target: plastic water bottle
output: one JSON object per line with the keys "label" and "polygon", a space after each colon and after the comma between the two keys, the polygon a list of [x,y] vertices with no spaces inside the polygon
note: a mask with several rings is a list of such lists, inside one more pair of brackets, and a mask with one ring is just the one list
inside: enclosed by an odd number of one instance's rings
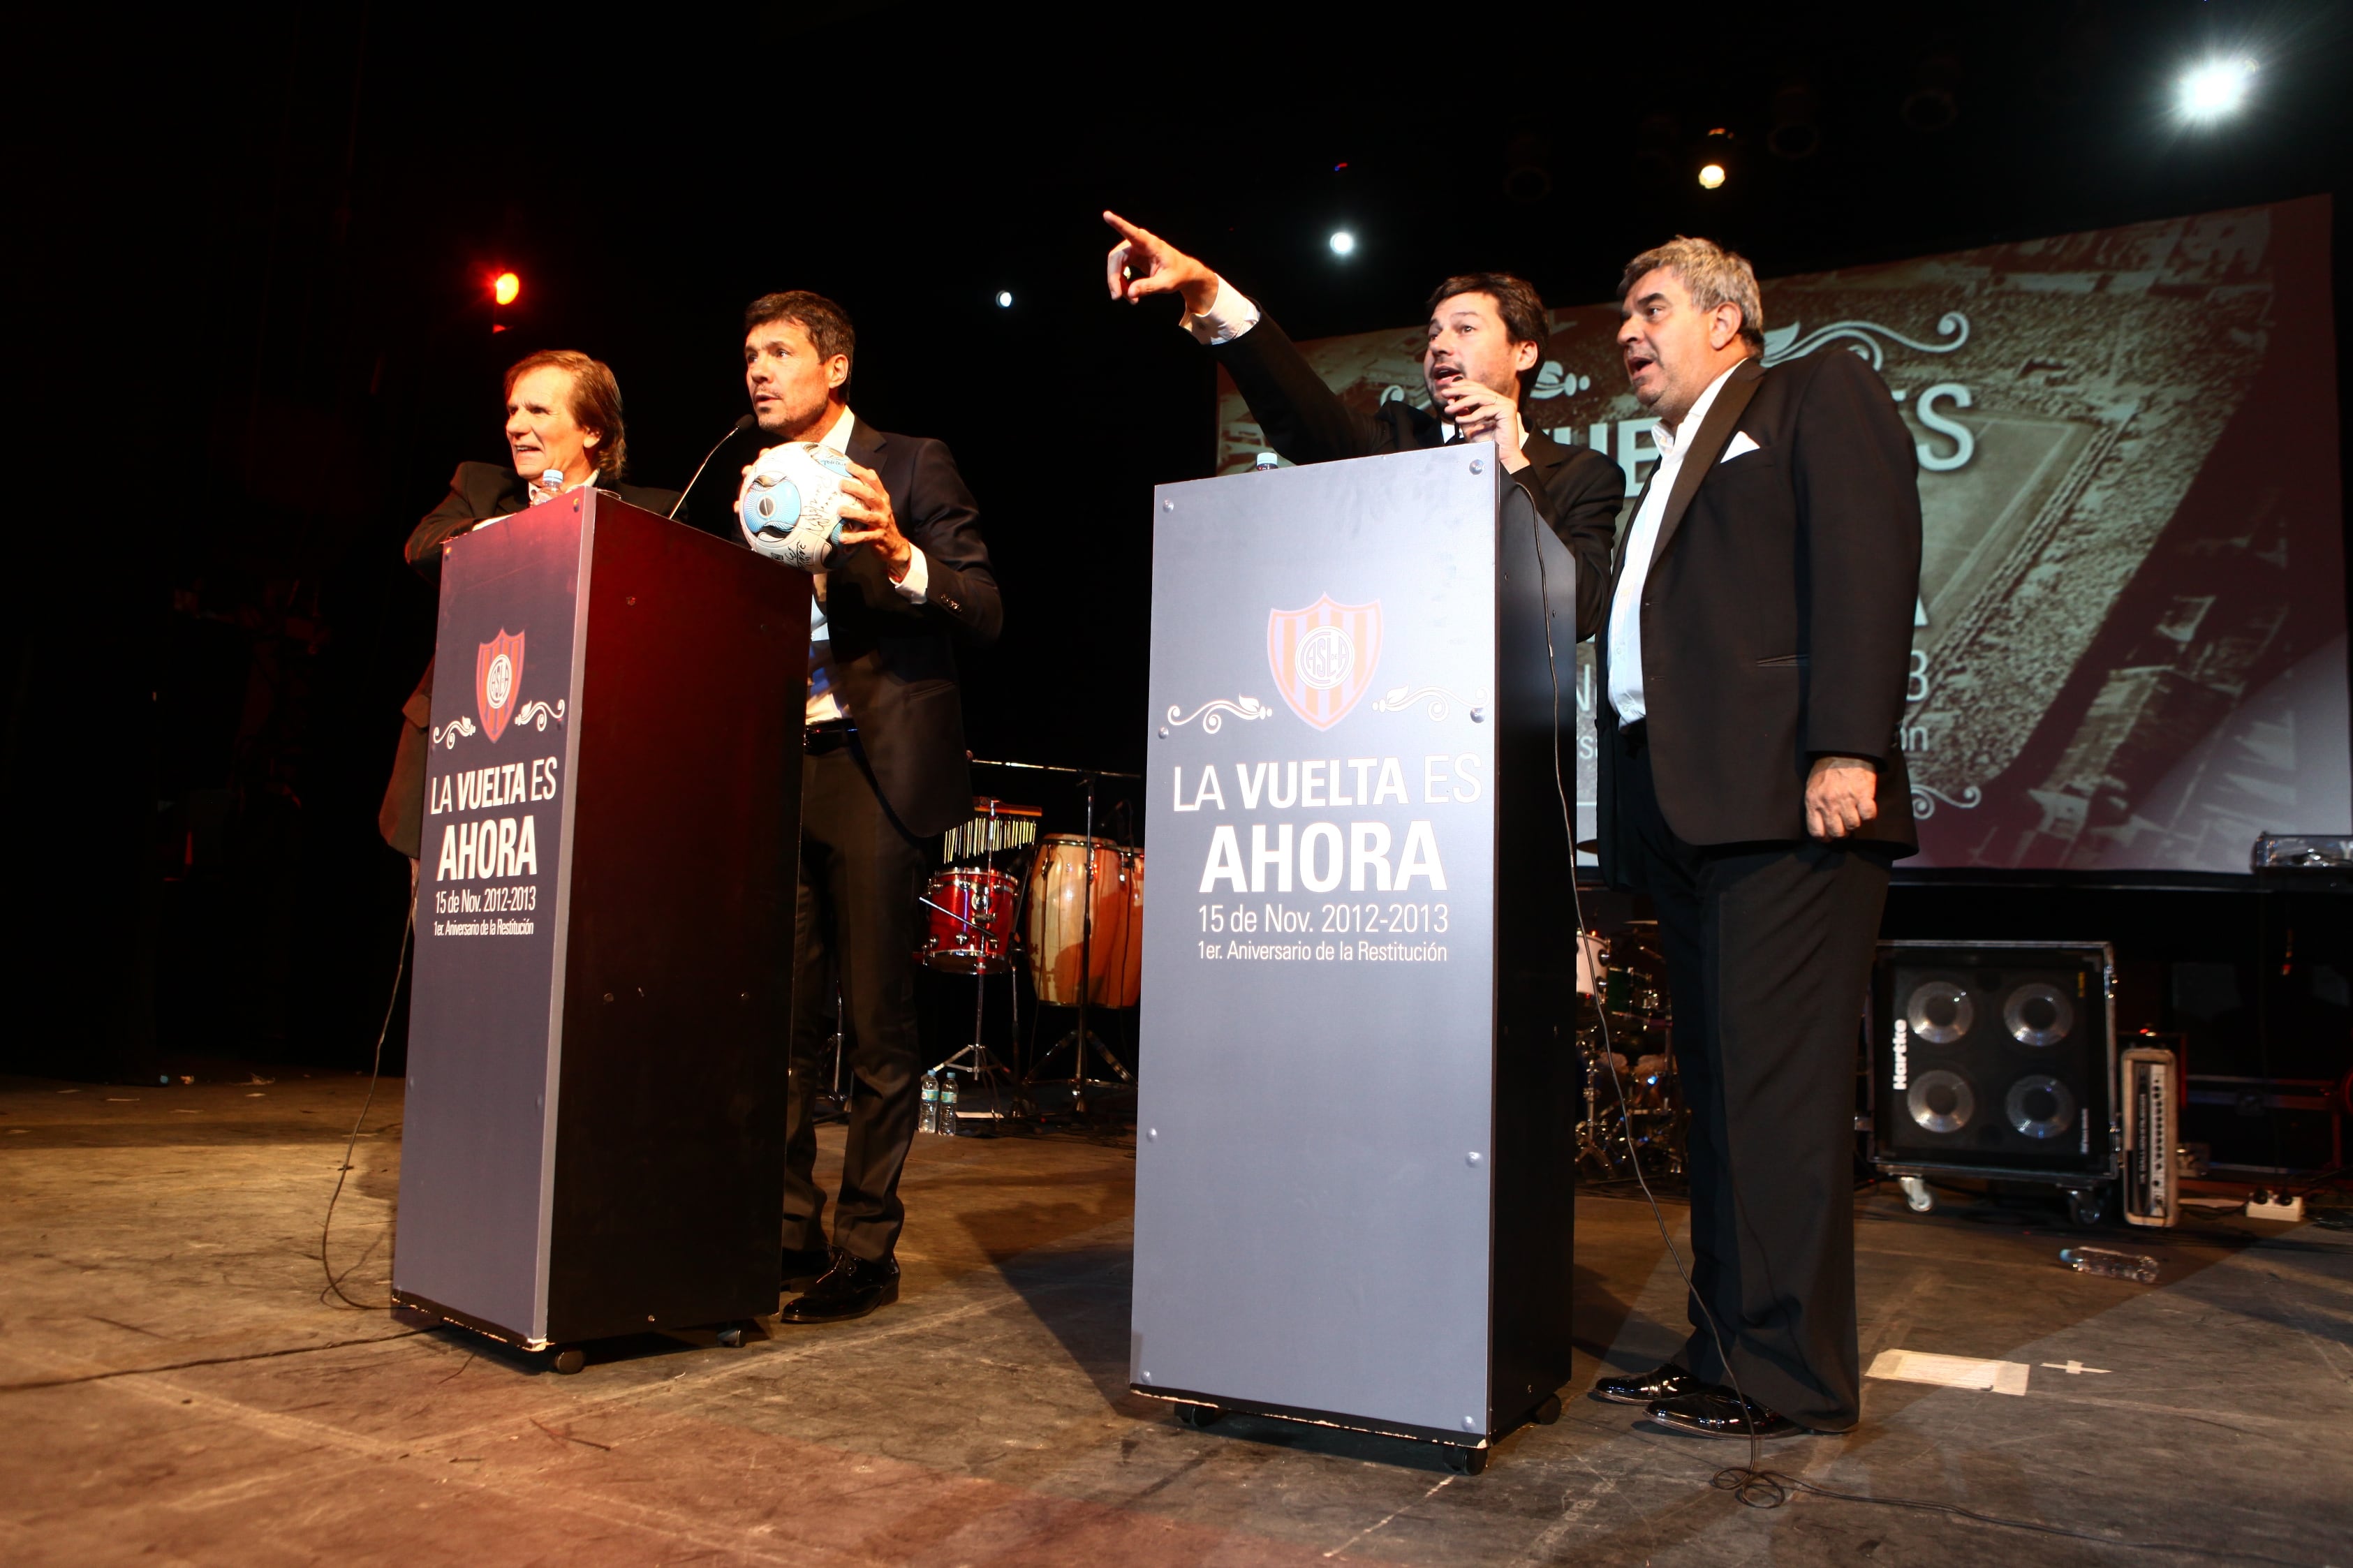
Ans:
{"label": "plastic water bottle", "polygon": [[1261,472],[1274,470],[1279,465],[1278,454],[1272,451],[1262,450],[1256,454],[1252,470]]}
{"label": "plastic water bottle", "polygon": [[960,1090],[956,1073],[952,1070],[940,1073],[939,1105],[939,1132],[952,1136],[960,1132],[961,1129],[957,1110]]}
{"label": "plastic water bottle", "polygon": [[2157,1282],[2159,1270],[2158,1260],[2153,1257],[2091,1247],[2074,1247],[2062,1249],[2059,1255],[2062,1261],[2078,1272],[2150,1284]]}
{"label": "plastic water bottle", "polygon": [[940,1080],[937,1072],[926,1072],[922,1079],[921,1101],[918,1130],[927,1134],[940,1131],[939,1112]]}

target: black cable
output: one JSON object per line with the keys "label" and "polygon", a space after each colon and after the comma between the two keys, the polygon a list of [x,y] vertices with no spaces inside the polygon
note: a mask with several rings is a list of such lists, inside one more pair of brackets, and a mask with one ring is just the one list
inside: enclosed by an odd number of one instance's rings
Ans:
{"label": "black cable", "polygon": [[395,1304],[390,1300],[375,1304],[360,1302],[348,1296],[328,1261],[327,1249],[332,1217],[352,1166],[352,1153],[379,1084],[383,1051],[405,973],[414,930],[415,889],[413,886],[387,1009],[375,1044],[367,1094],[351,1133],[322,1225],[320,1257],[329,1289],[351,1308],[364,1310],[388,1310]]}
{"label": "black cable", "polygon": [[0,1384],[0,1394],[25,1392],[191,1369],[239,1363],[397,1341],[433,1332],[431,1328],[417,1328],[388,1334],[238,1354],[202,1358],[153,1366],[125,1368],[73,1376]]}
{"label": "black cable", "polygon": [[[1633,1137],[1632,1122],[1621,1077],[1617,1070],[1605,1005],[1601,1005],[1600,981],[1598,975],[1596,1016],[1600,1035],[1602,1061],[1608,1068],[1620,1112],[1620,1121],[1634,1173],[1665,1247],[1691,1299],[1698,1307],[1739,1406],[1749,1444],[1749,1465],[1744,1469],[1729,1468],[1717,1476],[1719,1486],[1726,1476],[1736,1477],[1736,1495],[1752,1506],[1778,1507],[1787,1495],[1777,1490],[1768,1502],[1754,1503],[1749,1493],[1762,1479],[1760,1442],[1751,1411],[1711,1310],[1696,1289],[1664,1222],[1662,1210],[1650,1186]],[[1540,616],[1544,626],[1552,707],[1552,761],[1556,789],[1570,857],[1572,910],[1580,942],[1584,931],[1581,899],[1575,874],[1576,840],[1574,810],[1567,793],[1561,761],[1560,689],[1546,569],[1540,533],[1541,521],[1530,507],[1531,542],[1538,571]]]}
{"label": "black cable", "polygon": [[[1954,1504],[1902,1498],[1881,1498],[1835,1489],[1761,1467],[1761,1441],[1714,1315],[1696,1289],[1664,1222],[1663,1213],[1643,1171],[1620,1075],[1617,1072],[1597,974],[1597,1012],[1603,1056],[1615,1089],[1630,1162],[1661,1237],[1692,1301],[1697,1305],[1741,1408],[1749,1445],[1749,1463],[1720,1469],[1711,1479],[1715,1489],[1731,1492],[1743,1505],[1767,1510],[1782,1507],[1795,1491],[1836,1500],[1941,1513],[1989,1525],[2094,1542],[2121,1549],[2232,1558],[2280,1564],[2284,1568],[2313,1568],[2310,1564],[2234,1549],[2213,1548],[2172,1542],[2139,1542],[2033,1521],[1982,1513]],[[1561,766],[1560,689],[1547,579],[1538,520],[1531,509],[1531,540],[1537,563],[1540,605],[1551,681],[1553,770],[1566,837],[1570,847],[1572,906],[1580,942],[1584,930],[1581,901],[1575,877],[1575,820]]]}
{"label": "black cable", "polygon": [[[1749,1506],[1778,1507],[1791,1490],[1837,1500],[1945,1514],[1989,1525],[2090,1542],[2113,1548],[2212,1557],[2280,1564],[2284,1568],[2318,1568],[2300,1560],[2279,1558],[2238,1548],[2211,1547],[2170,1541],[2141,1542],[2029,1521],[1983,1513],[1955,1504],[1900,1498],[1881,1498],[1828,1488],[1776,1471],[1746,1472],[1728,1470],[1719,1473],[1712,1482],[1717,1489],[1736,1491],[1752,1485],[1770,1486],[1777,1493],[1774,1501]],[[1736,1481],[1726,1479],[1744,1476],[1747,1479]]]}

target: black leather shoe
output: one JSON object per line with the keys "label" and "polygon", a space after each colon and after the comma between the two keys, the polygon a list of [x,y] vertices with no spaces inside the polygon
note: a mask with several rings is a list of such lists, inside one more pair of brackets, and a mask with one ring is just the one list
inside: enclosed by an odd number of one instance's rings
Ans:
{"label": "black leather shoe", "polygon": [[1753,1401],[1741,1398],[1725,1387],[1701,1385],[1698,1391],[1651,1402],[1645,1412],[1651,1421],[1672,1431],[1700,1436],[1745,1440],[1752,1436],[1767,1441],[1814,1434],[1810,1430]]}
{"label": "black leather shoe", "polygon": [[1642,1373],[1599,1379],[1592,1391],[1594,1397],[1615,1403],[1647,1405],[1652,1402],[1705,1390],[1710,1386],[1672,1362]]}
{"label": "black leather shoe", "polygon": [[803,1249],[782,1249],[781,1289],[787,1292],[806,1290],[833,1267],[834,1252],[829,1247],[820,1246]]}
{"label": "black leather shoe", "polygon": [[779,1313],[779,1322],[806,1324],[837,1322],[858,1319],[898,1300],[900,1271],[893,1258],[872,1262],[857,1258],[836,1247],[832,1268]]}

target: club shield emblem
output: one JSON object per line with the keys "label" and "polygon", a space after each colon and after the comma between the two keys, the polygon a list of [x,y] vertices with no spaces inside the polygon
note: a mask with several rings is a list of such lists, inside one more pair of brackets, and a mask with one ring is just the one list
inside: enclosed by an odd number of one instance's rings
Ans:
{"label": "club shield emblem", "polygon": [[525,634],[507,632],[502,628],[497,637],[479,646],[477,666],[478,709],[489,742],[498,742],[516,706],[524,655]]}
{"label": "club shield emblem", "polygon": [[1381,605],[1346,605],[1335,603],[1327,594],[1303,609],[1270,613],[1268,642],[1271,670],[1277,688],[1292,710],[1317,731],[1327,731],[1347,715],[1372,685],[1381,649]]}

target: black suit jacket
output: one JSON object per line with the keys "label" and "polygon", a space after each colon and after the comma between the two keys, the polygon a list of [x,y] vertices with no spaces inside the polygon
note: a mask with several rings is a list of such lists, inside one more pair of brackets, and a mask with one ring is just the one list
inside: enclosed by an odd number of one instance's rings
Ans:
{"label": "black suit jacket", "polygon": [[[1923,544],[1914,442],[1883,382],[1855,354],[1827,351],[1769,369],[1753,358],[1733,371],[1695,433],[1670,492],[1640,605],[1647,739],[1660,808],[1676,837],[1697,846],[1806,838],[1802,793],[1813,758],[1829,753],[1870,758],[1878,764],[1877,815],[1859,837],[1916,850],[1907,770],[1898,742]],[[1599,835],[1606,876],[1621,882],[1629,858],[1615,811],[1616,713],[1609,703],[1606,636],[1600,658]],[[1746,432],[1758,449],[1720,461],[1736,432]]]}
{"label": "black suit jacket", "polygon": [[[441,573],[444,545],[485,519],[519,513],[531,504],[527,479],[510,466],[461,461],[452,477],[448,495],[414,529],[406,545],[406,557],[411,567],[438,587]],[[680,500],[680,492],[615,482],[599,477],[596,487],[615,492],[628,504],[665,516]],[[404,710],[413,724],[421,728],[428,723],[434,666],[431,661]]]}
{"label": "black suit jacket", "polygon": [[[420,574],[438,585],[441,574],[443,544],[485,519],[522,510],[530,502],[526,481],[512,468],[501,465],[461,462],[452,478],[448,495],[414,530],[405,549],[407,561]],[[396,747],[393,770],[379,813],[379,828],[388,845],[414,858],[419,851],[434,664],[430,662],[402,710],[406,724]],[[677,492],[607,482],[603,485],[640,509],[665,515],[679,499]]]}
{"label": "black suit jacket", "polygon": [[[1271,318],[1262,314],[1255,328],[1211,351],[1233,379],[1277,453],[1301,464],[1439,447],[1447,441],[1441,424],[1428,411],[1402,401],[1385,404],[1369,417],[1349,408],[1317,374]],[[1532,429],[1522,446],[1530,466],[1513,476],[1577,561],[1577,635],[1592,636],[1606,614],[1609,559],[1616,521],[1624,499],[1624,472],[1608,457],[1587,448],[1566,447]]]}
{"label": "black suit jacket", "polygon": [[824,577],[833,676],[856,728],[856,742],[887,807],[907,833],[920,837],[941,833],[970,817],[973,799],[965,743],[955,641],[987,647],[1002,631],[1002,603],[977,522],[976,506],[944,442],[879,431],[860,419],[854,424],[847,455],[881,476],[901,531],[926,556],[928,582],[923,605],[911,604],[893,585],[880,553],[868,546],[836,552]]}

